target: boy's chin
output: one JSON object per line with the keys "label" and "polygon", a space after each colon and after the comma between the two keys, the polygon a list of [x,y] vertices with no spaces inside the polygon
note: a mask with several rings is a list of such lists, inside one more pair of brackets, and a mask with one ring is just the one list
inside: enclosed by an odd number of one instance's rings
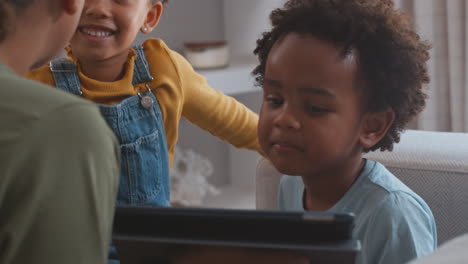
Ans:
{"label": "boy's chin", "polygon": [[272,163],[273,165],[276,169],[278,171],[282,174],[288,175],[291,176],[302,176],[303,172],[299,170],[292,165],[294,164],[288,163],[278,162],[273,161]]}

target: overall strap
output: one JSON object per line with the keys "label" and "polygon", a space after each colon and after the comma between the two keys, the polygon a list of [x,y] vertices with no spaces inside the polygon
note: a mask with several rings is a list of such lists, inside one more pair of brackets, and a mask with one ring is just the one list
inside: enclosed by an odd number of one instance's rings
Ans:
{"label": "overall strap", "polygon": [[[66,91],[77,95],[81,95],[82,93],[75,63],[65,58],[58,58],[51,61],[49,65],[55,81],[56,83],[56,87],[60,88]],[[133,47],[137,56],[136,56],[134,64],[133,80],[132,81],[133,84],[146,83],[151,81],[154,79],[151,75],[149,70],[149,66],[144,53],[143,47],[141,46],[135,46]]]}
{"label": "overall strap", "polygon": [[77,95],[81,95],[82,93],[80,86],[80,83],[75,63],[65,58],[58,58],[51,61],[49,65],[50,69],[52,73],[57,87],[63,90],[71,93]]}
{"label": "overall strap", "polygon": [[133,81],[132,79],[133,84],[147,83],[153,80],[154,79],[151,75],[149,68],[149,65],[146,59],[142,45],[138,45],[133,47],[134,50],[137,56],[136,56],[134,64]]}

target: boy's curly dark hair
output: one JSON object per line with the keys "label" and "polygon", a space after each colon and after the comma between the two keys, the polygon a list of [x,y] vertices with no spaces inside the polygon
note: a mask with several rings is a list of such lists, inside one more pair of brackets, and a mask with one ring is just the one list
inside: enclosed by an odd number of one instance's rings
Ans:
{"label": "boy's curly dark hair", "polygon": [[289,33],[307,34],[324,41],[330,42],[342,51],[343,56],[352,51],[356,52],[360,78],[367,103],[366,111],[383,111],[390,108],[395,112],[395,119],[387,133],[378,143],[364,152],[378,150],[393,150],[393,143],[398,143],[400,139],[400,133],[409,121],[419,113],[425,107],[425,100],[427,96],[423,90],[424,86],[430,82],[426,63],[429,59],[430,44],[420,40],[417,33],[412,30],[410,21],[402,12],[395,9],[394,4],[391,0],[290,0],[282,7],[271,12],[270,19],[273,27],[271,31],[263,33],[262,37],[257,41],[257,46],[254,52],[258,57],[260,63],[252,72],[258,85],[263,85],[266,64],[267,58],[274,43]]}

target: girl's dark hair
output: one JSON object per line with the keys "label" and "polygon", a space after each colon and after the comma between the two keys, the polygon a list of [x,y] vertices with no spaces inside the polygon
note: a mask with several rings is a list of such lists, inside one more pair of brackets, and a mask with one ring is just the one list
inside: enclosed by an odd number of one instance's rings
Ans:
{"label": "girl's dark hair", "polygon": [[0,0],[0,42],[1,42],[6,39],[10,26],[11,21],[11,17],[14,13],[15,15],[19,13],[31,4],[32,4],[34,0]]}
{"label": "girl's dark hair", "polygon": [[272,11],[270,18],[273,30],[264,33],[258,41],[254,54],[258,55],[259,65],[252,71],[258,85],[263,85],[266,63],[270,51],[275,42],[289,33],[295,33],[309,35],[328,42],[342,50],[343,56],[351,51],[356,51],[358,68],[366,103],[366,111],[384,111],[390,108],[395,112],[395,119],[387,133],[377,144],[364,151],[385,150],[393,150],[393,143],[400,141],[400,133],[409,121],[419,113],[424,108],[426,95],[422,88],[430,82],[426,63],[429,59],[430,44],[420,40],[418,35],[412,28],[409,19],[400,11],[394,8],[394,3],[390,0],[289,0],[283,7]]}

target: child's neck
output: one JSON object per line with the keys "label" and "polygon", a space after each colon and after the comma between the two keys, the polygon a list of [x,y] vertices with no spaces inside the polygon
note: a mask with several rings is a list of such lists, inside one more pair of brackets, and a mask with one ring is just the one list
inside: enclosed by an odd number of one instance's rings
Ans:
{"label": "child's neck", "polygon": [[360,156],[359,157],[351,160],[346,164],[344,164],[329,174],[325,175],[316,175],[304,176],[302,177],[305,187],[303,200],[305,209],[311,211],[326,211],[335,205],[345,194],[350,188],[363,170],[366,161]]}
{"label": "child's neck", "polygon": [[95,60],[83,60],[79,59],[81,70],[83,74],[92,79],[103,82],[111,82],[116,81],[122,79],[125,72],[126,64],[128,58],[128,54],[124,54],[104,60],[99,61]]}

